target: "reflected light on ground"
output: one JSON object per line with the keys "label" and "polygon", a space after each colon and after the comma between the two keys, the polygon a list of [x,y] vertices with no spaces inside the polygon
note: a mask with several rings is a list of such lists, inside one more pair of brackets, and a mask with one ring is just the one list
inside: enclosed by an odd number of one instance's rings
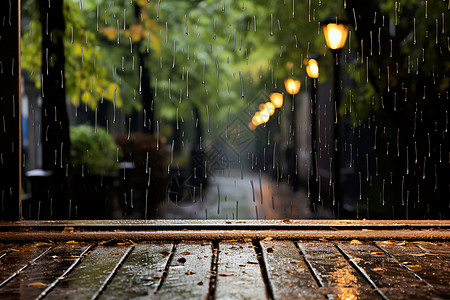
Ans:
{"label": "reflected light on ground", "polygon": [[358,281],[354,274],[351,271],[351,267],[346,265],[345,267],[336,268],[336,272],[333,275],[333,280],[337,287],[338,293],[337,298],[340,299],[351,300],[358,299],[358,289],[356,288]]}

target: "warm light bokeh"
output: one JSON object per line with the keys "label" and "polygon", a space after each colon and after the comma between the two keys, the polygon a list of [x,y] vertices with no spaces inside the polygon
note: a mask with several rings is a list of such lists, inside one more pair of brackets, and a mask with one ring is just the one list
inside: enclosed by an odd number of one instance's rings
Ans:
{"label": "warm light bokeh", "polygon": [[273,104],[274,104],[275,108],[281,108],[283,104],[283,95],[280,93],[271,93],[270,95],[270,99]]}
{"label": "warm light bokeh", "polygon": [[291,79],[286,79],[284,82],[286,90],[289,94],[294,95],[298,93],[300,89],[301,84],[300,81]]}
{"label": "warm light bokeh", "polygon": [[348,26],[344,24],[329,23],[323,27],[323,29],[327,45],[329,48],[334,50],[338,49],[342,49],[344,46],[347,38],[348,30]]}
{"label": "warm light bokeh", "polygon": [[306,66],[306,70],[309,77],[312,78],[318,78],[319,74],[319,69],[317,60],[313,59],[309,59],[308,61],[308,65]]}
{"label": "warm light bokeh", "polygon": [[262,122],[265,123],[269,120],[270,116],[268,112],[264,109],[264,110],[260,112],[259,116]]}
{"label": "warm light bokeh", "polygon": [[266,102],[264,105],[264,110],[268,112],[271,117],[273,115],[275,111],[275,107],[273,103],[271,102]]}
{"label": "warm light bokeh", "polygon": [[253,117],[251,121],[252,123],[255,127],[258,126],[263,123],[260,117],[260,113],[258,111]]}

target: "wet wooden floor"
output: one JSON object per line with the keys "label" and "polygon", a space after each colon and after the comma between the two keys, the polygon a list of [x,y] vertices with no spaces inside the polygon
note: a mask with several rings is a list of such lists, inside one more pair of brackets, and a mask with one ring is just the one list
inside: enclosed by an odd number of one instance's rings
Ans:
{"label": "wet wooden floor", "polygon": [[405,241],[315,241],[311,240],[299,241],[275,240],[267,238],[250,240],[141,242],[135,243],[131,240],[91,242],[79,241],[7,243],[0,245],[0,299],[220,299],[450,299],[450,242]]}

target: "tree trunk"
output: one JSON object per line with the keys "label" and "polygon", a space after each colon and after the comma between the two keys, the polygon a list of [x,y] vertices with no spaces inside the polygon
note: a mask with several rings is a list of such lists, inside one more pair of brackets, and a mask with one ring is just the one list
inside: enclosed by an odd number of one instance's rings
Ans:
{"label": "tree trunk", "polygon": [[[153,97],[153,91],[151,87],[150,81],[151,79],[149,67],[146,64],[146,56],[149,56],[150,54],[144,52],[141,48],[142,40],[138,40],[136,47],[138,53],[140,84],[139,88],[139,92],[141,96],[143,106],[142,117],[143,123],[134,128],[140,131],[147,132],[153,134],[155,131],[154,108]],[[135,14],[136,20],[140,21],[141,8],[136,2],[134,5],[135,10]],[[138,120],[142,119],[139,116]]]}
{"label": "tree trunk", "polygon": [[69,124],[66,107],[64,79],[65,65],[64,46],[63,42],[65,30],[65,22],[63,12],[63,1],[56,1],[40,0],[39,5],[42,28],[42,82],[42,113],[41,136],[43,151],[42,163],[45,170],[51,170],[55,179],[55,183],[49,192],[50,202],[55,207],[50,209],[50,215],[45,217],[63,217],[64,208],[69,206],[64,205],[67,201],[67,183],[66,170],[69,166],[70,156],[70,147]]}

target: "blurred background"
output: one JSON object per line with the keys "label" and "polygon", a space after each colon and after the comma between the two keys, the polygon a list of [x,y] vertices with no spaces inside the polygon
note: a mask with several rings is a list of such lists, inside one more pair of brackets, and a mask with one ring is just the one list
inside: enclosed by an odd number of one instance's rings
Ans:
{"label": "blurred background", "polygon": [[22,0],[22,33],[21,50],[22,78],[23,216],[27,219],[112,219],[123,218],[146,219],[274,219],[297,218],[384,219],[448,219],[450,211],[450,153],[448,133],[450,46],[448,29],[450,2],[446,0],[431,1],[355,0],[333,1],[308,0],[264,1],[201,0],[125,1],[99,0]]}

